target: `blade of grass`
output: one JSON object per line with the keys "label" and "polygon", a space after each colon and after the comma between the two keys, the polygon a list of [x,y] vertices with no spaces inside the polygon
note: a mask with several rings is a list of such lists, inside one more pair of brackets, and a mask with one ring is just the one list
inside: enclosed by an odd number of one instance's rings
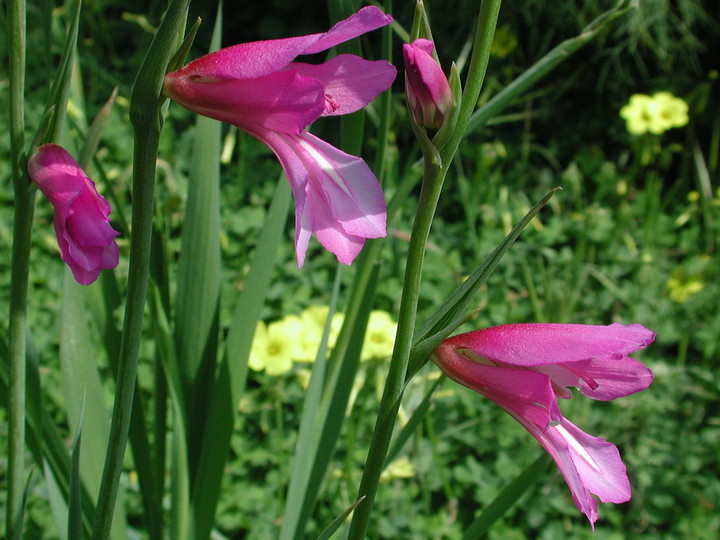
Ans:
{"label": "blade of grass", "polygon": [[8,540],[16,540],[22,537],[23,523],[23,484],[24,468],[26,377],[25,365],[26,349],[25,337],[26,329],[28,280],[31,234],[34,206],[34,192],[30,187],[24,167],[24,100],[26,45],[26,5],[24,0],[8,1],[8,28],[10,127],[11,167],[15,199],[10,291],[8,372],[8,457],[5,535]]}
{"label": "blade of grass", "polygon": [[81,467],[80,463],[81,451],[82,422],[84,418],[85,402],[85,397],[83,397],[79,418],[78,427],[73,442],[71,456],[70,491],[68,505],[68,540],[82,540],[82,530],[81,483]]}
{"label": "blade of grass", "polygon": [[163,122],[160,112],[162,83],[170,57],[186,20],[189,0],[173,0],[167,11],[137,75],[131,95],[130,116],[134,128],[133,193],[131,248],[126,306],[113,411],[108,448],[93,526],[93,540],[103,540],[108,537],[112,520],[128,434],[136,379],[140,340],[143,327],[145,300],[147,289],[154,203],[154,186],[160,134]]}
{"label": "blade of grass", "polygon": [[[63,298],[61,312],[61,334],[59,354],[66,410],[71,430],[77,433],[82,432],[84,450],[82,454],[80,470],[83,482],[91,493],[97,493],[100,487],[101,478],[109,431],[107,423],[107,406],[105,402],[105,393],[97,369],[97,359],[93,353],[94,346],[88,333],[87,311],[84,302],[83,286],[76,283],[69,268],[65,268],[63,283]],[[113,538],[120,539],[126,538],[124,508],[119,508],[113,521]],[[84,403],[88,404],[82,414]]]}
{"label": "blade of grass", "polygon": [[318,540],[329,540],[334,534],[342,525],[346,519],[355,508],[364,500],[360,498],[334,519],[322,532],[318,537]]}
{"label": "blade of grass", "polygon": [[235,415],[247,373],[247,361],[254,333],[271,279],[278,245],[281,241],[291,201],[291,191],[288,183],[284,178],[280,178],[264,224],[253,260],[229,328],[225,345],[225,355],[220,364],[211,395],[207,398],[209,405],[207,412],[207,421],[213,428],[204,432],[202,441],[198,444],[201,448],[199,463],[195,473],[191,503],[193,538],[199,540],[208,538],[215,521],[215,513],[221,482],[233,429]]}
{"label": "blade of grass", "polygon": [[53,83],[46,110],[54,110],[47,131],[44,135],[42,142],[51,142],[59,140],[64,124],[66,114],[68,98],[71,86],[74,62],[76,53],[79,28],[80,13],[82,0],[73,0],[72,9],[66,37],[61,58],[56,77]]}
{"label": "blade of grass", "polygon": [[[9,346],[8,431],[8,480],[6,522],[6,537],[10,540],[16,540],[22,536],[23,527],[22,496],[23,490],[25,430],[25,416],[27,296],[32,223],[34,210],[35,191],[27,176],[23,154],[25,57],[26,53],[26,6],[24,0],[16,0],[8,5],[8,45],[9,51],[11,168],[13,177],[15,215],[11,264]],[[73,10],[64,45],[62,59],[51,95],[51,102],[54,107],[50,128],[46,134],[49,140],[57,140],[63,122],[69,89],[72,62],[76,49],[80,7],[79,0],[73,4]]]}
{"label": "blade of grass", "polygon": [[431,399],[434,393],[444,381],[447,378],[442,374],[431,386],[424,397],[422,401],[414,411],[407,422],[397,434],[391,447],[387,454],[385,461],[386,465],[392,462],[399,454],[405,444],[421,423],[431,404]]}
{"label": "blade of grass", "polygon": [[533,486],[552,461],[549,455],[544,452],[527,467],[511,482],[501,490],[495,498],[472,523],[465,532],[462,540],[473,540],[484,537],[491,526],[507,512],[520,498],[525,492]]}
{"label": "blade of grass", "polygon": [[182,397],[181,372],[178,363],[178,358],[168,320],[158,287],[154,286],[152,290],[151,311],[153,325],[158,351],[170,396],[173,413],[173,429],[171,447],[171,490],[170,519],[169,530],[170,538],[181,540],[189,539],[189,494],[190,490],[189,471],[187,460],[187,435],[185,429],[187,422],[185,407]]}
{"label": "blade of grass", "polygon": [[[76,283],[70,270],[66,266],[63,280],[59,352],[65,407],[71,430],[77,433],[85,433],[84,446],[79,470],[83,484],[94,494],[99,489],[108,434],[105,394],[98,371],[98,363],[94,353],[95,345],[91,340],[88,328],[88,311],[84,300],[87,288]],[[109,104],[96,115],[92,128],[86,130],[86,135],[78,164],[82,168],[86,168],[100,140],[109,112]],[[78,129],[85,130],[86,126],[81,76],[76,64],[72,61],[69,66],[75,66],[70,77],[70,90],[68,95],[80,113]],[[116,514],[113,526],[113,537],[119,540],[126,537],[124,508]],[[64,131],[61,142],[67,147],[71,146]],[[73,478],[71,474],[71,497]]]}
{"label": "blade of grass", "polygon": [[613,8],[601,14],[583,29],[580,34],[562,42],[545,55],[505,88],[499,92],[485,104],[472,114],[467,129],[467,133],[477,130],[483,126],[524,93],[565,61],[570,58],[585,45],[597,37],[601,31],[617,18],[623,15],[630,9],[627,2],[621,1]]}
{"label": "blade of grass", "polygon": [[341,270],[342,267],[338,265],[330,301],[330,306],[317,356],[313,366],[309,384],[303,402],[301,420],[291,466],[290,479],[287,490],[285,507],[279,539],[296,537],[301,526],[301,516],[303,512],[309,478],[315,456],[318,436],[316,429],[316,420],[320,407],[322,392],[324,386],[327,362],[327,341],[339,294]]}
{"label": "blade of grass", "polygon": [[302,501],[293,501],[291,520],[287,527],[283,524],[280,539],[303,538],[306,525],[310,517],[322,484],[322,480],[332,457],[344,421],[348,403],[359,362],[365,332],[370,312],[373,304],[380,266],[375,262],[381,244],[377,242],[370,242],[356,261],[357,270],[343,324],[328,362],[320,406],[313,423],[313,443],[309,445],[309,453],[304,461],[311,467],[304,480],[297,488],[302,494]]}
{"label": "blade of grass", "polygon": [[[42,400],[37,358],[30,338],[28,335],[26,393],[28,397],[27,406],[27,445],[38,467],[42,468],[47,482],[57,487],[58,492],[66,509],[69,498],[70,472],[71,467],[69,455],[64,441],[57,431],[54,421],[50,417],[46,408],[42,407]],[[0,395],[7,395],[9,379],[8,344],[6,338],[0,334],[0,385]],[[83,522],[87,536],[90,531],[90,521],[94,508],[90,495],[83,487],[82,493]],[[60,529],[64,531],[68,528],[64,524]],[[63,512],[63,520],[67,513]]]}
{"label": "blade of grass", "polygon": [[[221,122],[198,115],[196,122],[193,150],[189,175],[186,207],[183,221],[182,240],[178,266],[174,319],[176,350],[182,378],[185,409],[188,413],[186,429],[188,442],[201,440],[206,426],[207,400],[216,370],[219,327],[219,305],[221,270],[220,231],[220,176]],[[222,23],[221,4],[218,10],[210,46],[210,53],[220,47]],[[188,461],[192,472],[196,469],[200,451],[199,445],[188,444]]]}
{"label": "blade of grass", "polygon": [[496,248],[461,285],[456,288],[442,305],[438,307],[417,332],[411,354],[410,366],[408,370],[408,381],[421,368],[430,353],[461,324],[465,321],[467,308],[480,287],[488,278],[502,257],[534,217],[548,202],[559,188],[555,188],[531,208],[521,220]]}

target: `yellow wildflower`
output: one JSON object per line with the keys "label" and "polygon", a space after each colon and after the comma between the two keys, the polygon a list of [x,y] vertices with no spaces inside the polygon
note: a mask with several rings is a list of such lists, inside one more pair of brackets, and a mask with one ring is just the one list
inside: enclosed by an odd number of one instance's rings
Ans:
{"label": "yellow wildflower", "polygon": [[688,104],[683,100],[674,96],[668,92],[657,92],[653,97],[656,109],[656,113],[662,120],[665,130],[677,127],[685,126],[689,122],[688,111]]}
{"label": "yellow wildflower", "polygon": [[368,360],[374,358],[385,358],[390,357],[392,353],[397,325],[387,312],[379,310],[373,310],[370,314],[361,355],[361,360]]}
{"label": "yellow wildflower", "polygon": [[666,285],[670,298],[679,303],[685,302],[691,296],[701,291],[704,287],[704,281],[700,278],[696,276],[687,276],[680,272],[676,272],[667,280]]}
{"label": "yellow wildflower", "polygon": [[292,367],[292,360],[300,353],[298,345],[298,337],[302,332],[302,324],[297,316],[290,316],[267,325],[261,321],[258,324],[249,357],[248,364],[250,368],[256,371],[265,371],[270,375],[280,375],[288,372]]}
{"label": "yellow wildflower", "polygon": [[411,478],[415,476],[416,472],[413,464],[408,458],[403,456],[390,463],[381,474],[381,481],[388,481],[394,479],[400,479]]}
{"label": "yellow wildflower", "polygon": [[686,102],[668,92],[658,92],[652,96],[641,94],[635,94],[631,96],[629,103],[620,109],[620,116],[625,119],[628,132],[635,134],[653,133],[659,135],[672,128],[685,126],[688,121],[688,106]]}
{"label": "yellow wildflower", "polygon": [[[310,306],[303,311],[300,317],[303,324],[303,332],[300,338],[300,342],[301,356],[295,359],[299,361],[310,362],[315,360],[322,336],[329,311],[329,306]],[[328,340],[328,348],[334,347],[338,335],[343,323],[344,318],[343,314],[335,313],[332,318]]]}

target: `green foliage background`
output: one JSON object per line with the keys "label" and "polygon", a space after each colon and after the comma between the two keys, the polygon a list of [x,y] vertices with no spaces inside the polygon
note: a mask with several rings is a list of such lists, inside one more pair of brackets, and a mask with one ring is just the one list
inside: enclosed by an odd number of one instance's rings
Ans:
{"label": "green foliage background", "polygon": [[[595,535],[574,506],[559,472],[552,467],[492,531],[489,538],[710,539],[720,535],[720,380],[717,376],[720,347],[720,297],[718,157],[720,118],[715,52],[720,49],[719,5],[711,0],[640,0],[629,14],[495,121],[466,139],[445,190],[431,236],[419,320],[430,313],[542,195],[557,185],[564,187],[508,253],[479,296],[476,315],[463,329],[515,322],[640,323],[658,333],[656,343],[638,355],[657,376],[648,392],[607,404],[576,398],[562,405],[565,415],[584,429],[618,444],[629,470],[635,496],[622,506],[602,505]],[[431,411],[402,453],[415,465],[415,477],[385,481],[377,500],[370,538],[460,538],[479,510],[540,453],[537,443],[498,407],[447,381],[433,400]],[[251,374],[225,477],[217,528],[227,538],[272,538],[278,531],[303,392],[298,377]],[[79,58],[84,80],[85,110],[96,111],[117,84],[120,95],[91,174],[113,202],[114,220],[128,214],[131,134],[126,108],[132,79],[164,7],[162,2],[95,0],[84,5]],[[222,169],[223,281],[221,322],[227,323],[240,291],[280,169],[272,153],[256,141],[239,133],[234,150]],[[506,2],[501,11],[498,53],[491,63],[481,101],[485,101],[560,41],[573,35],[612,2],[529,2]],[[62,267],[53,235],[51,208],[40,201],[36,213],[30,295],[33,337],[41,362],[47,404],[62,402],[57,355]],[[376,410],[384,364],[364,365],[365,383],[347,423],[310,528],[317,533],[353,501]],[[302,272],[295,267],[291,215],[263,318],[270,321],[327,301],[336,266],[331,256],[312,243]],[[323,3],[273,2],[226,2],[224,44],[322,31],[328,21]],[[161,142],[158,217],[173,238],[182,225],[193,116],[174,105]],[[29,49],[53,53],[28,55],[27,126],[37,125],[47,95],[53,57],[59,54],[64,10],[57,8],[47,29],[39,5],[29,2]],[[617,113],[633,93],[669,90],[689,103],[691,124],[658,137],[631,137]],[[476,1],[427,2],[442,65],[459,60],[477,10]],[[385,246],[377,308],[396,311],[413,208],[408,204]],[[401,79],[395,89],[394,150],[389,157],[388,199],[404,177],[417,173],[419,152],[405,121]],[[58,535],[47,508],[43,484],[34,477],[28,507],[28,538],[54,538]],[[12,202],[8,162],[0,159],[0,244],[11,244]],[[131,525],[142,532],[139,497],[130,455],[125,479]],[[411,412],[431,383],[433,370],[427,366],[410,388],[403,407]],[[9,280],[9,258],[0,257],[0,297],[5,305]],[[680,301],[670,293],[687,283],[701,283],[701,290]],[[712,188],[709,198],[698,183],[698,162],[708,168]],[[413,3],[398,3],[394,18],[408,26]],[[197,54],[208,46],[211,24],[203,24],[196,40]],[[332,143],[339,143],[335,126],[318,124],[316,130]],[[147,349],[139,371],[141,384],[150,385]],[[190,11],[212,21],[214,7],[195,5]],[[6,109],[6,83],[0,75],[0,109]],[[67,425],[60,408],[50,407],[58,425]],[[8,140],[1,138],[0,155],[8,154]]]}

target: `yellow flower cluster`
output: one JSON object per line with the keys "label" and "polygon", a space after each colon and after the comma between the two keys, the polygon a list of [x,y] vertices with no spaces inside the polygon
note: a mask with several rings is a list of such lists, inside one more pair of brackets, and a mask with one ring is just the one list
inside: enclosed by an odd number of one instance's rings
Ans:
{"label": "yellow flower cluster", "polygon": [[685,126],[688,122],[688,106],[686,102],[668,92],[658,92],[652,96],[641,94],[635,94],[631,96],[629,103],[620,110],[620,115],[626,122],[627,131],[633,134],[641,134],[650,133],[659,135],[672,128]]}
{"label": "yellow flower cluster", "polygon": [[666,285],[670,298],[676,302],[682,303],[689,299],[692,296],[703,290],[704,286],[704,282],[699,276],[685,276],[679,272],[674,272],[672,276],[666,281]]}
{"label": "yellow flower cluster", "polygon": [[[329,306],[312,306],[305,309],[300,316],[290,315],[280,320],[266,324],[262,321],[258,322],[248,362],[249,367],[255,371],[264,371],[270,375],[281,375],[291,371],[294,362],[311,362],[315,360],[329,312]],[[394,343],[396,324],[387,312],[376,310],[371,312],[360,358],[365,361],[375,358],[386,358],[391,355]],[[334,314],[330,326],[330,333],[328,339],[328,348],[333,348],[344,320],[344,314]]]}

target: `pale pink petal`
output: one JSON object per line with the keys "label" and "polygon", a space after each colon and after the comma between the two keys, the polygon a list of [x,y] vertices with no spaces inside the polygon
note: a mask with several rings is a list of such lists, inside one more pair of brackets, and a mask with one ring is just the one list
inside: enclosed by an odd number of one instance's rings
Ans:
{"label": "pale pink petal", "polygon": [[591,495],[597,495],[601,501],[607,503],[620,503],[628,501],[631,497],[631,489],[626,470],[616,446],[600,438],[594,437],[582,431],[565,418],[556,425],[551,425],[544,431],[514,415],[540,443],[554,459],[571,491],[574,503],[588,518],[593,526],[597,518],[597,502]]}
{"label": "pale pink petal", "polygon": [[363,248],[366,238],[349,234],[344,229],[332,216],[328,203],[313,184],[309,184],[307,196],[305,214],[308,219],[310,228],[324,248],[336,255],[339,262],[350,265]]}
{"label": "pale pink petal", "polygon": [[378,238],[386,236],[386,207],[382,190],[375,175],[361,158],[347,154],[309,133],[304,132],[294,138],[301,153],[309,174],[309,179],[323,195],[334,220],[338,222],[346,233],[365,238]]}
{"label": "pale pink petal", "polygon": [[296,196],[296,252],[299,267],[303,264],[309,232],[315,233],[322,244],[345,264],[352,262],[367,238],[377,238],[385,235],[385,205],[381,189],[375,176],[361,159],[344,153],[307,132],[296,135],[269,132],[262,135],[262,139],[277,155]]}
{"label": "pale pink petal", "polygon": [[622,503],[630,500],[632,493],[625,466],[615,445],[603,439],[589,435],[569,421],[565,419],[558,426],[547,428],[551,438],[560,437],[568,444],[570,455],[580,477],[583,486],[605,503]]}
{"label": "pale pink petal", "polygon": [[322,116],[331,116],[348,114],[359,110],[375,99],[378,94],[389,88],[396,76],[396,68],[386,61],[369,61],[354,55],[345,54],[337,56],[322,64],[317,65],[301,63],[291,63],[286,69],[322,82],[325,93],[325,109]]}

